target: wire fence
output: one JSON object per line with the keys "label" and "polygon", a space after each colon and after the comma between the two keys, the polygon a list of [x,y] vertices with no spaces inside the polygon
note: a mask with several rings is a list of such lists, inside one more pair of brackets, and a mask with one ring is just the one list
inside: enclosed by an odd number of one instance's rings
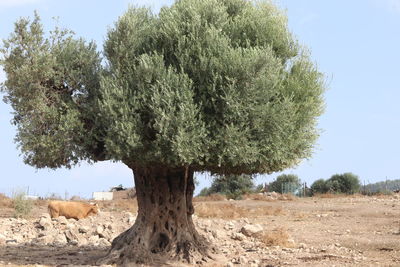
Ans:
{"label": "wire fence", "polygon": [[281,188],[282,195],[283,194],[291,194],[300,197],[304,197],[309,196],[310,191],[306,183],[301,183],[303,184],[289,182],[287,183],[282,183]]}

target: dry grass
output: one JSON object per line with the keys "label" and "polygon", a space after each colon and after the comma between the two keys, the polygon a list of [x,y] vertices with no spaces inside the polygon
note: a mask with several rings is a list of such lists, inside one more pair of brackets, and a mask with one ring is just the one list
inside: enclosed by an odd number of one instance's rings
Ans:
{"label": "dry grass", "polygon": [[275,207],[277,208],[271,207],[260,207],[256,209],[249,209],[248,212],[250,216],[248,217],[253,217],[270,216],[276,216],[285,214],[284,209],[283,211],[282,207]]}
{"label": "dry grass", "polygon": [[205,218],[215,218],[228,219],[247,218],[251,218],[267,216],[275,216],[284,214],[283,208],[279,207],[275,208],[271,207],[247,208],[241,207],[232,203],[197,203],[195,206],[195,214],[200,217]]}
{"label": "dry grass", "polygon": [[112,200],[110,201],[106,200],[102,201],[98,201],[96,202],[99,206],[100,210],[105,211],[111,211],[109,212],[115,211],[119,212],[123,211],[127,211],[132,213],[136,213],[138,209],[138,207],[136,199],[120,199],[118,200]]}
{"label": "dry grass", "polygon": [[45,207],[47,208],[49,202],[48,200],[40,199],[36,199],[38,200],[34,200],[33,203],[36,207]]}
{"label": "dry grass", "polygon": [[270,196],[265,195],[263,194],[254,193],[250,194],[245,194],[243,197],[243,199],[247,199],[261,201],[276,201],[276,199],[275,199]]}
{"label": "dry grass", "polygon": [[293,242],[290,242],[290,237],[286,229],[282,228],[278,228],[271,231],[264,231],[258,234],[257,237],[263,244],[268,247],[275,246],[288,247],[292,247],[294,246]]}
{"label": "dry grass", "polygon": [[196,205],[195,206],[195,214],[200,217],[207,218],[214,218],[233,219],[245,217],[247,217],[248,209],[240,207],[237,206],[231,203],[217,204],[219,205],[204,203],[200,203]]}
{"label": "dry grass", "polygon": [[287,200],[292,201],[297,199],[297,197],[291,194],[281,194],[277,193],[277,194],[275,197],[270,195],[261,194],[253,193],[254,194],[249,194],[243,195],[243,199],[247,199],[261,201],[272,201],[283,200]]}
{"label": "dry grass", "polygon": [[7,197],[7,196],[1,193],[0,194],[0,207],[3,208],[11,208],[13,207],[13,203],[12,199]]}
{"label": "dry grass", "polygon": [[212,194],[209,196],[201,196],[195,197],[193,198],[193,202],[199,202],[216,201],[226,201],[227,199],[225,195],[219,194]]}
{"label": "dry grass", "polygon": [[393,198],[391,197],[395,194],[391,193],[393,194],[378,193],[371,196],[379,199],[386,199]]}
{"label": "dry grass", "polygon": [[287,200],[292,201],[297,199],[297,197],[292,194],[281,194],[283,195],[279,195],[278,200]]}
{"label": "dry grass", "polygon": [[[368,196],[364,195],[363,195],[359,193],[352,194],[336,193],[328,193],[320,194],[322,193],[318,193],[314,194],[315,199],[316,198],[364,198]],[[372,195],[372,197],[383,198],[390,198],[390,195],[384,194],[375,194],[377,195]]]}
{"label": "dry grass", "polygon": [[347,197],[347,195],[343,194],[336,194],[330,193],[318,194],[320,193],[316,194],[315,193],[314,197],[319,198],[338,198]]}

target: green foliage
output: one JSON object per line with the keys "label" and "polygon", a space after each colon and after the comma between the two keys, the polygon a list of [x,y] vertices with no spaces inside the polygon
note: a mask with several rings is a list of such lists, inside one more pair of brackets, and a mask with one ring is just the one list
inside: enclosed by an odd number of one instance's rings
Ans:
{"label": "green foliage", "polygon": [[354,194],[360,190],[360,183],[359,178],[357,175],[350,173],[346,173],[342,174],[336,174],[326,181],[327,186],[329,189],[329,191],[340,193],[350,194]]}
{"label": "green foliage", "polygon": [[298,188],[302,185],[301,184],[300,180],[297,175],[291,174],[282,174],[277,177],[275,181],[271,182],[269,185],[269,191],[274,191],[279,193],[283,193],[283,191],[282,190],[285,184],[292,184],[294,188]]}
{"label": "green foliage", "polygon": [[0,50],[4,59],[0,62],[8,77],[2,88],[7,100],[14,109],[14,122],[18,128],[17,141],[25,158],[25,162],[33,166],[54,168],[76,164],[80,160],[96,161],[105,159],[120,160],[131,166],[163,165],[170,168],[188,166],[195,171],[208,171],[221,174],[236,174],[271,173],[298,164],[302,159],[310,157],[318,134],[317,119],[323,111],[323,76],[316,68],[306,50],[299,45],[288,29],[286,16],[269,2],[253,2],[242,0],[181,0],[169,7],[163,7],[157,15],[144,8],[129,8],[108,32],[104,48],[106,67],[100,66],[101,59],[95,45],[75,37],[70,31],[56,29],[48,35],[44,33],[38,15],[31,21],[24,19],[17,21],[14,32]]}
{"label": "green foliage", "polygon": [[218,176],[214,179],[212,184],[211,184],[210,188],[203,188],[198,196],[207,196],[213,194],[223,194],[227,196],[227,198],[238,199],[244,194],[256,191],[255,190],[255,186],[252,179],[251,175],[228,175],[224,176]]}
{"label": "green foliage", "polygon": [[311,190],[313,194],[318,193],[323,194],[328,192],[329,190],[329,188],[326,181],[323,179],[317,179],[311,186]]}
{"label": "green foliage", "polygon": [[14,216],[18,218],[23,217],[27,217],[30,213],[33,207],[32,201],[28,199],[26,199],[26,194],[23,192],[18,192],[14,194],[13,198]]}
{"label": "green foliage", "polygon": [[321,179],[316,180],[311,186],[312,192],[315,193],[328,193],[326,192],[336,193],[353,194],[359,192],[361,186],[360,183],[359,178],[357,175],[350,173],[345,173],[343,174],[334,174],[331,178],[327,180]]}
{"label": "green foliage", "polygon": [[397,190],[399,190],[400,188],[400,179],[395,179],[397,180],[388,180],[370,184],[368,184],[363,188],[363,192],[368,193],[384,193],[388,191],[394,192],[392,191]]}
{"label": "green foliage", "polygon": [[88,151],[95,136],[92,135],[93,121],[92,106],[95,95],[92,90],[99,87],[100,65],[100,58],[94,43],[87,43],[81,39],[74,39],[71,31],[56,29],[46,38],[37,13],[31,23],[28,19],[21,19],[15,23],[15,29],[8,40],[3,40],[4,44],[0,51],[3,55],[4,59],[0,61],[7,75],[7,80],[2,84],[1,89],[5,94],[5,102],[10,103],[14,110],[13,122],[17,127],[18,133],[15,139],[22,151],[25,163],[41,168],[45,167],[56,168],[63,166],[69,167],[82,159],[89,159]]}

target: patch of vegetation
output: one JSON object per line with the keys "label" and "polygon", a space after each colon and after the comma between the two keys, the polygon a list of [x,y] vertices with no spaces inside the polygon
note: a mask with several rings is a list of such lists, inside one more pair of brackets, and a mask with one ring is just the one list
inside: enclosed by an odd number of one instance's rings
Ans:
{"label": "patch of vegetation", "polygon": [[[199,202],[216,201],[223,201],[227,200],[226,196],[221,194],[212,194],[210,195],[204,195],[200,196],[200,195],[194,198],[193,199],[194,202]],[[207,189],[209,188],[204,188]],[[200,193],[201,195],[201,192]]]}
{"label": "patch of vegetation", "polygon": [[294,243],[290,241],[290,237],[286,229],[282,228],[278,228],[271,231],[264,231],[258,234],[258,238],[265,246],[269,247],[274,246],[289,247],[293,247]]}
{"label": "patch of vegetation", "polygon": [[225,196],[230,199],[241,199],[244,194],[256,192],[259,190],[259,187],[256,187],[254,183],[251,175],[219,175],[214,178],[213,182],[209,188],[203,188],[200,192],[198,196],[209,196],[215,194],[221,194]]}
{"label": "patch of vegetation", "polygon": [[118,212],[127,211],[136,214],[138,209],[138,205],[136,200],[128,199],[120,199],[116,200],[104,200],[95,202],[98,204],[98,205],[101,211],[114,212]]}
{"label": "patch of vegetation", "polygon": [[268,206],[264,207],[254,208],[243,207],[236,205],[233,203],[196,203],[195,210],[197,216],[204,218],[213,218],[230,219],[247,218],[251,218],[267,216],[276,216],[281,215],[285,213],[281,207],[276,207],[278,208]]}
{"label": "patch of vegetation", "polygon": [[311,186],[311,190],[314,194],[318,193],[320,194],[324,194],[328,192],[329,191],[329,187],[327,186],[327,182],[323,179],[317,179]]}
{"label": "patch of vegetation", "polygon": [[360,181],[358,176],[352,173],[345,173],[343,174],[334,174],[331,178],[327,180],[321,179],[316,180],[311,186],[313,194],[321,194],[332,193],[341,194],[339,193],[346,194],[351,194],[358,193],[360,190],[361,184],[360,186]]}
{"label": "patch of vegetation", "polygon": [[400,179],[395,179],[397,180],[388,180],[380,182],[369,184],[363,187],[363,190],[362,190],[364,194],[392,194],[394,190],[399,190],[400,188]]}
{"label": "patch of vegetation", "polygon": [[31,212],[33,207],[33,201],[26,198],[26,194],[23,192],[17,192],[15,193],[14,194],[13,201],[14,215],[16,218],[27,217],[30,213]]}
{"label": "patch of vegetation", "polygon": [[282,194],[283,193],[295,193],[301,186],[301,182],[298,176],[293,174],[282,174],[277,177],[275,181],[271,182],[269,185],[269,190],[270,192],[274,191]]}

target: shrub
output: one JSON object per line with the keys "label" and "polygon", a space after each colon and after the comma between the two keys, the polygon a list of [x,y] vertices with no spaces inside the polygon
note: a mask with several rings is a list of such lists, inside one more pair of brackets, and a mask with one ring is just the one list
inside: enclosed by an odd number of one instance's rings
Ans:
{"label": "shrub", "polygon": [[13,201],[14,212],[14,216],[18,218],[23,217],[27,217],[30,213],[33,207],[32,201],[28,199],[26,199],[26,194],[23,192],[18,192],[14,194]]}
{"label": "shrub", "polygon": [[251,193],[255,191],[256,189],[252,179],[252,175],[228,175],[224,176],[216,176],[211,185],[210,188],[203,188],[200,192],[198,196],[208,196],[212,194],[221,194],[226,195],[227,198],[237,199],[241,198],[243,194]]}
{"label": "shrub", "polygon": [[257,234],[258,239],[267,247],[276,246],[289,247],[293,247],[294,243],[290,241],[290,237],[286,229],[282,228],[278,228],[268,232],[266,231]]}
{"label": "shrub", "polygon": [[275,181],[274,181],[269,184],[269,191],[274,191],[282,194],[286,192],[282,192],[282,189],[285,184],[289,184],[289,183],[293,184],[293,188],[296,189],[300,188],[301,182],[300,184],[300,180],[297,175],[291,174],[282,174],[277,177]]}
{"label": "shrub", "polygon": [[314,182],[311,186],[312,195],[313,194],[324,194],[328,192],[329,190],[329,188],[326,181],[323,179],[319,179],[315,181]]}
{"label": "shrub", "polygon": [[350,173],[346,173],[342,174],[337,174],[333,175],[330,179],[326,181],[326,184],[329,189],[329,191],[338,193],[353,194],[359,191],[361,186],[360,183],[359,178],[357,175]]}

